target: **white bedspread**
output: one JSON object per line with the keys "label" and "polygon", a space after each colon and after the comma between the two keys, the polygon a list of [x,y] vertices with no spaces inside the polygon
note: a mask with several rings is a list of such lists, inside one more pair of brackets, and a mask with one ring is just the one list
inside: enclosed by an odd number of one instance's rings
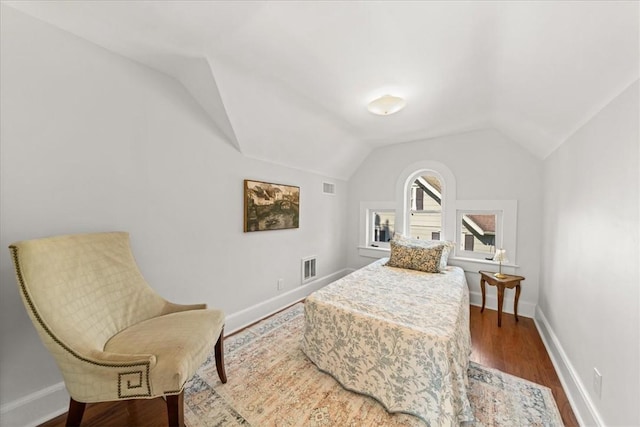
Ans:
{"label": "white bedspread", "polygon": [[381,402],[389,412],[403,412],[418,416],[432,426],[458,425],[463,421],[473,421],[472,411],[466,394],[468,361],[471,347],[469,324],[469,293],[463,269],[449,266],[444,273],[428,273],[383,266],[387,259],[382,259],[341,279],[310,295],[305,302],[305,327],[303,343],[303,351],[318,368],[332,375],[347,389],[371,396]]}

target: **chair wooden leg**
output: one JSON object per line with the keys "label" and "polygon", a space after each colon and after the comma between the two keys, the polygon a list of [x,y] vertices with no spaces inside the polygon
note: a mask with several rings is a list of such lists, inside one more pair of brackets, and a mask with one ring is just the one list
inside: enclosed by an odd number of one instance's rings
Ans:
{"label": "chair wooden leg", "polygon": [[177,395],[166,395],[166,402],[168,414],[168,422],[169,427],[184,427],[184,391]]}
{"label": "chair wooden leg", "polygon": [[69,408],[68,411],[66,423],[66,427],[80,427],[82,419],[86,405],[86,403],[77,401],[72,398],[70,398]]}
{"label": "chair wooden leg", "polygon": [[223,339],[224,327],[221,332],[218,340],[215,346],[215,354],[216,366],[219,377],[222,383],[226,383],[227,380],[224,363],[224,354]]}

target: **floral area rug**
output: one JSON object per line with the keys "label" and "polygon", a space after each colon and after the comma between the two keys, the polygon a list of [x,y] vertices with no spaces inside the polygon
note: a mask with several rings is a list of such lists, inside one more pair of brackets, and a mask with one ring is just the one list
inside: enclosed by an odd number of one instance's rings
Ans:
{"label": "floral area rug", "polygon": [[[304,324],[304,306],[299,303],[225,340],[225,360],[228,383],[222,384],[218,378],[213,352],[186,386],[184,406],[185,420],[189,427],[236,426],[266,427],[271,426],[354,426],[408,426],[425,427],[424,421],[409,414],[390,414],[373,398],[345,390],[333,377],[320,371],[307,358],[300,348]],[[469,396],[476,420],[465,426],[563,426],[562,421],[550,389],[542,386],[471,362],[469,369]]]}

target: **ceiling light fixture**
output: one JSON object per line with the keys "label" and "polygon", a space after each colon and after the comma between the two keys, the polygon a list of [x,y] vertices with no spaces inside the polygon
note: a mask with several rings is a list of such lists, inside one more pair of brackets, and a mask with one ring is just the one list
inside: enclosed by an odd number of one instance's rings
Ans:
{"label": "ceiling light fixture", "polygon": [[393,114],[401,110],[406,106],[406,102],[404,99],[390,95],[384,95],[370,102],[367,107],[370,112],[377,115],[388,115]]}

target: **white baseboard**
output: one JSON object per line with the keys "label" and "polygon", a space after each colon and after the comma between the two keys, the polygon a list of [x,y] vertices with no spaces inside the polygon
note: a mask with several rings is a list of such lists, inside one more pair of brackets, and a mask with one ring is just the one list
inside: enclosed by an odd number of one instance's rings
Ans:
{"label": "white baseboard", "polygon": [[[518,315],[523,317],[534,318],[536,310],[536,304],[521,300],[518,301]],[[503,313],[514,314],[514,291],[509,289],[505,289],[505,293],[503,305]],[[498,308],[496,292],[491,293],[487,292],[486,299],[485,308],[497,311]],[[476,306],[482,307],[482,296],[481,292],[470,292],[470,304]]]}
{"label": "white baseboard", "polygon": [[345,268],[336,272],[300,286],[263,302],[226,316],[225,329],[225,335],[228,335],[269,316],[304,298],[314,291],[319,289],[341,278],[354,271],[354,269]]}
{"label": "white baseboard", "polygon": [[[69,397],[64,384],[61,382],[48,387],[8,403],[0,407],[0,427],[34,427],[60,415],[68,411]],[[261,303],[227,316],[225,330],[225,334],[232,333],[268,316],[304,298],[314,291],[354,271],[354,269],[344,269],[303,285]]]}
{"label": "white baseboard", "polygon": [[0,408],[0,425],[3,427],[34,427],[60,415],[67,411],[69,402],[69,396],[66,390],[64,383],[60,382],[11,402],[4,405]]}
{"label": "white baseboard", "polygon": [[582,426],[596,426],[600,427],[605,425],[591,398],[570,361],[563,348],[541,309],[538,306],[534,320],[537,328],[557,373],[578,422]]}

